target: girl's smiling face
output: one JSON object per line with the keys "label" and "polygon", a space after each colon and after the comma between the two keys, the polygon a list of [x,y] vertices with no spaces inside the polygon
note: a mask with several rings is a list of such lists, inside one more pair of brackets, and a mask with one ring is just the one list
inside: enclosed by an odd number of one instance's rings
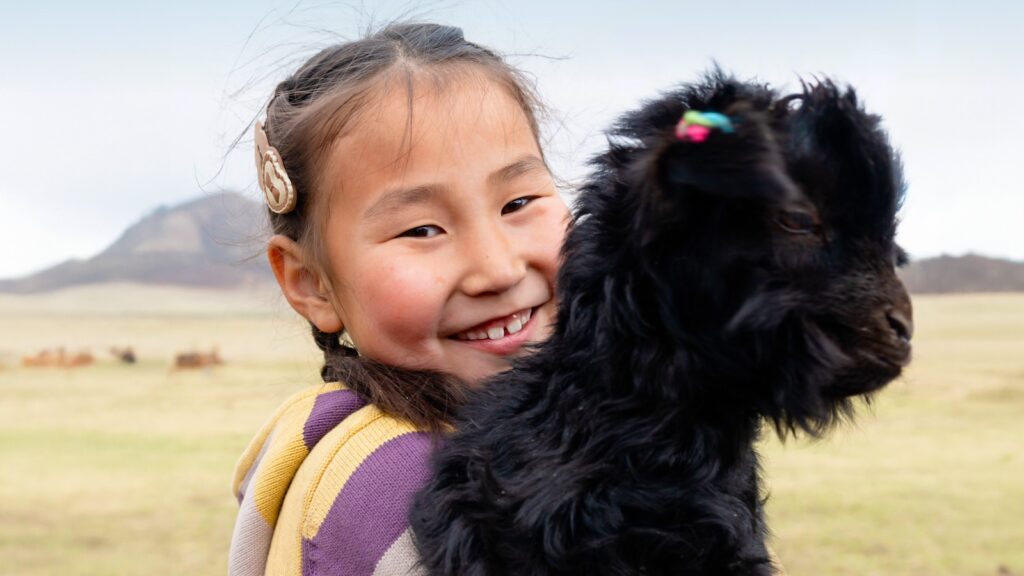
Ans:
{"label": "girl's smiling face", "polygon": [[383,97],[363,110],[326,156],[320,186],[331,200],[323,237],[335,311],[361,353],[380,362],[409,368],[440,370],[474,383],[508,367],[509,358],[521,353],[524,343],[541,341],[548,335],[555,313],[554,285],[561,246],[570,213],[558,194],[522,108],[501,85],[482,77],[457,75],[443,89],[425,81],[415,81],[412,101],[404,88],[382,90]]}

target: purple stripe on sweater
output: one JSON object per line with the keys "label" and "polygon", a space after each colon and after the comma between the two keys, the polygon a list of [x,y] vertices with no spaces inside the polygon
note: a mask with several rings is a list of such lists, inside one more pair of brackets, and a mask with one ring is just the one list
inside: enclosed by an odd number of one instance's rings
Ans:
{"label": "purple stripe on sweater", "polygon": [[428,433],[410,432],[397,437],[381,445],[362,462],[342,488],[315,537],[303,540],[303,576],[371,576],[377,563],[391,545],[409,526],[407,516],[412,497],[429,479],[429,461],[432,448]]}
{"label": "purple stripe on sweater", "polygon": [[316,443],[328,432],[344,419],[363,406],[365,402],[350,390],[338,390],[318,395],[310,414],[304,425],[303,438],[306,447],[311,450]]}

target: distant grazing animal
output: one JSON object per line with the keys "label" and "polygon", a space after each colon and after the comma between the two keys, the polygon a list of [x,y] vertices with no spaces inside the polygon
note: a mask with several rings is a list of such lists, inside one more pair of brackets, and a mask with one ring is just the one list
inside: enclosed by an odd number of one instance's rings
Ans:
{"label": "distant grazing animal", "polygon": [[21,360],[21,365],[24,367],[51,367],[57,365],[57,354],[49,349],[45,349],[36,353],[35,355],[27,356],[23,356]]}
{"label": "distant grazing animal", "polygon": [[176,354],[174,368],[176,370],[205,368],[224,364],[215,347],[210,353],[190,352]]}
{"label": "distant grazing animal", "polygon": [[109,352],[121,362],[127,364],[134,364],[137,359],[132,347],[119,348],[121,347],[110,347]]}
{"label": "distant grazing animal", "polygon": [[68,357],[63,367],[67,367],[69,368],[85,366],[93,364],[95,360],[91,353],[83,351]]}
{"label": "distant grazing animal", "polygon": [[783,96],[763,84],[743,83],[716,71],[699,82],[671,92],[621,119],[609,135],[610,149],[595,159],[596,171],[579,195],[576,221],[567,238],[558,284],[560,308],[551,338],[540,349],[474,391],[451,436],[437,454],[433,479],[416,499],[410,517],[425,566],[434,575],[769,575],[775,571],[768,552],[756,441],[766,418],[782,437],[801,430],[817,436],[853,413],[852,398],[873,393],[901,374],[911,354],[912,312],[909,297],[894,270],[905,257],[895,242],[896,215],[904,189],[900,163],[876,117],[864,111],[853,92],[826,80],[805,84],[799,93]]}
{"label": "distant grazing animal", "polygon": [[32,356],[26,356],[22,357],[21,363],[23,367],[51,367],[72,368],[90,365],[94,362],[94,358],[88,351],[84,351],[74,354],[68,354],[62,346],[55,350],[45,349]]}

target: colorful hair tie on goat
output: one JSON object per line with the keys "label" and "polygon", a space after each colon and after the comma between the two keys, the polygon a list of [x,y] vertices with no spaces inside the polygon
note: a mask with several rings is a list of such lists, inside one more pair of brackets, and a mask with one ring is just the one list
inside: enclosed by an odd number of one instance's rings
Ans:
{"label": "colorful hair tie on goat", "polygon": [[684,113],[683,117],[677,125],[675,132],[677,139],[684,141],[703,142],[710,135],[711,131],[717,129],[728,134],[734,132],[734,127],[730,119],[725,115],[715,112],[701,112],[694,110],[689,110]]}

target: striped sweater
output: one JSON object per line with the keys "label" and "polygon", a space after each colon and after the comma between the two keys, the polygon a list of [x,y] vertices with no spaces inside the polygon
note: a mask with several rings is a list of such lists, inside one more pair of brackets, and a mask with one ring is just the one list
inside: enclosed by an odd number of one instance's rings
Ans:
{"label": "striped sweater", "polygon": [[[236,466],[233,488],[240,505],[229,554],[228,576],[282,575],[287,576],[422,576],[407,519],[411,498],[428,480],[432,443],[429,436],[406,422],[392,418],[336,383],[312,386],[293,395],[275,413],[253,439]],[[780,576],[786,574],[777,558],[769,548]]]}
{"label": "striped sweater", "polygon": [[364,403],[355,393],[336,383],[312,386],[290,397],[261,429],[240,458],[232,484],[240,505],[229,554],[228,576],[284,575],[289,576],[382,576],[420,574],[407,516],[412,497],[428,479],[431,436]]}

